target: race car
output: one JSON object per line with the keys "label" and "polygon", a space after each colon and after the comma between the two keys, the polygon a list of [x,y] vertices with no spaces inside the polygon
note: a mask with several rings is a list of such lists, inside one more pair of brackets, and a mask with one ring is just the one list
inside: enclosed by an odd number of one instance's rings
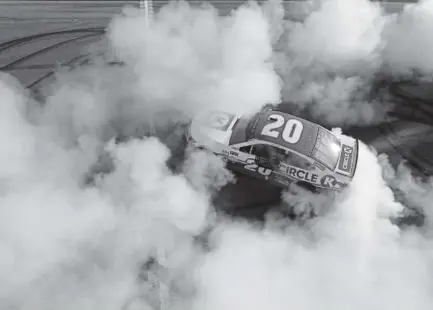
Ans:
{"label": "race car", "polygon": [[265,109],[252,115],[243,114],[237,115],[220,111],[213,111],[207,112],[192,120],[186,132],[186,138],[188,145],[201,149],[207,150],[224,159],[228,168],[236,172],[267,180],[280,187],[286,187],[294,182],[310,185],[318,189],[342,190],[350,183],[355,174],[358,158],[358,140],[348,136],[336,134],[322,126],[297,116],[270,108]]}

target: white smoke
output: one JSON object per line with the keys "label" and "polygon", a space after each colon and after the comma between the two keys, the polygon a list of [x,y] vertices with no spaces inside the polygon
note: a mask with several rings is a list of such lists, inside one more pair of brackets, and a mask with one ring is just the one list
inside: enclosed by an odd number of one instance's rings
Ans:
{"label": "white smoke", "polygon": [[[301,223],[272,218],[261,225],[220,217],[214,211],[211,198],[226,184],[236,180],[219,159],[204,152],[188,152],[185,164],[175,173],[166,166],[174,148],[153,137],[144,137],[153,124],[158,131],[188,119],[204,108],[247,112],[256,110],[265,104],[279,101],[281,84],[274,66],[283,74],[285,96],[304,104],[314,98],[316,113],[331,122],[371,122],[382,108],[357,98],[353,91],[370,83],[371,77],[385,62],[400,70],[408,67],[407,57],[400,59],[398,54],[391,55],[383,33],[393,27],[378,5],[364,0],[329,0],[317,4],[304,22],[281,24],[282,10],[277,1],[262,8],[253,3],[240,8],[227,17],[221,17],[213,7],[193,8],[184,2],[167,4],[157,15],[151,29],[146,30],[143,13],[129,7],[109,25],[108,42],[114,56],[125,62],[125,66],[108,68],[100,64],[58,75],[44,106],[39,109],[16,81],[3,76],[0,85],[0,142],[2,146],[0,171],[0,309],[126,309],[150,309],[164,301],[172,309],[365,309],[430,309],[432,302],[429,272],[432,265],[430,231],[402,230],[391,221],[403,210],[388,185],[401,189],[410,203],[422,206],[430,219],[431,186],[412,179],[400,170],[395,173],[386,160],[362,143],[356,177],[348,189],[339,194],[305,195],[295,189],[283,197],[286,203],[296,203],[303,208],[308,205],[322,212],[320,216]],[[90,185],[84,182],[95,161],[104,151],[109,161],[103,169],[108,173],[95,176]],[[141,275],[144,264],[153,258],[158,262]],[[199,235],[207,234],[212,227],[207,244],[201,244]],[[125,143],[113,144],[115,136],[123,138]],[[273,44],[282,50],[283,58],[273,50]]]}
{"label": "white smoke", "polygon": [[433,8],[433,1],[429,0],[422,0],[415,4],[408,4],[405,8],[402,14],[393,17],[391,25],[385,33],[387,45],[384,51],[384,58],[393,73],[401,75],[411,75],[414,71],[421,75],[431,77],[433,70],[433,64],[431,56],[433,49],[433,44],[429,38],[429,30],[432,26]]}
{"label": "white smoke", "polygon": [[368,123],[382,119],[386,107],[370,103],[367,96],[373,76],[381,66],[381,52],[383,45],[381,34],[386,24],[386,18],[379,3],[362,0],[329,0],[325,1],[315,1],[310,13],[301,21],[288,22],[279,47],[284,56],[279,56],[277,62],[284,80],[284,88],[283,95],[285,100],[304,107],[309,107],[313,115],[318,119],[331,124]]}
{"label": "white smoke", "polygon": [[[209,204],[206,192],[192,189],[184,175],[173,175],[166,165],[170,151],[154,137],[143,141],[133,140],[123,145],[107,147],[113,159],[114,171],[110,174],[95,181],[96,185],[83,187],[80,180],[86,170],[81,168],[87,149],[60,146],[42,126],[30,126],[23,111],[25,97],[19,95],[19,88],[11,88],[8,83],[2,82],[2,98],[7,99],[2,106],[5,117],[3,124],[8,135],[3,135],[1,143],[5,144],[1,178],[1,227],[0,232],[1,248],[1,307],[27,309],[73,309],[77,307],[84,309],[102,308],[119,309],[133,296],[140,267],[148,258],[162,252],[175,251],[178,247],[187,249],[192,237],[205,228]],[[207,177],[218,179],[211,171]],[[187,170],[193,169],[196,164],[192,163]]]}
{"label": "white smoke", "polygon": [[245,224],[221,226],[211,238],[215,250],[208,256],[198,274],[200,289],[199,308],[214,309],[226,308],[253,309],[284,309],[288,307],[300,309],[315,309],[319,307],[326,309],[404,309],[414,304],[419,309],[428,309],[431,304],[428,269],[431,264],[431,256],[427,248],[429,242],[418,235],[403,232],[390,221],[390,217],[398,214],[402,207],[394,198],[381,176],[381,165],[376,155],[361,144],[359,172],[348,190],[335,197],[332,210],[319,218],[305,222],[301,229],[293,223],[275,228],[271,222],[266,230]]}
{"label": "white smoke", "polygon": [[[209,106],[235,112],[248,112],[255,111],[266,103],[278,103],[280,87],[279,80],[273,69],[269,30],[267,22],[259,6],[253,3],[238,9],[227,17],[219,17],[217,12],[213,7],[193,8],[186,2],[171,2],[157,14],[150,30],[146,32],[144,14],[140,14],[133,10],[126,10],[123,16],[115,18],[110,27],[109,37],[116,51],[116,55],[133,67],[136,78],[133,88],[138,95],[158,106],[163,105],[182,110],[190,115]],[[135,34],[124,36],[131,29],[140,29]],[[253,92],[252,87],[256,88]]]}
{"label": "white smoke", "polygon": [[364,124],[380,122],[392,105],[370,97],[371,85],[375,78],[384,72],[406,77],[416,73],[431,79],[431,44],[428,38],[432,14],[432,1],[428,0],[404,6],[401,13],[388,14],[386,7],[393,5],[385,2],[360,0],[316,0],[309,7],[310,13],[300,21],[287,22],[285,31],[281,36],[281,41],[277,44],[279,52],[277,58],[278,69],[284,80],[283,98],[292,104],[294,109],[298,106],[308,109],[315,119],[329,125]]}

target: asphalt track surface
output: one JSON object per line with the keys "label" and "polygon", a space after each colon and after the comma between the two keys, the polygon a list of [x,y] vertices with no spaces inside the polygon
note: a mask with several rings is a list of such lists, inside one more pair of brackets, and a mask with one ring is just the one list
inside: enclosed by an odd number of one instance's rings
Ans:
{"label": "asphalt track surface", "polygon": [[[86,48],[100,41],[104,35],[104,29],[113,14],[119,13],[125,2],[93,3],[87,2],[83,3],[23,2],[0,2],[0,70],[11,74],[17,78],[26,86],[35,91],[50,80],[59,65],[74,66],[86,63]],[[379,153],[388,153],[392,162],[397,163],[405,158],[420,174],[429,175],[433,174],[433,160],[430,156],[433,143],[433,127],[429,124],[433,122],[433,89],[430,84],[422,85],[405,85],[394,85],[389,90],[401,101],[388,123],[368,128],[351,128],[351,132],[365,142],[376,148]],[[266,210],[262,206],[268,207],[279,203],[280,190],[260,181],[240,176],[236,185],[227,186],[216,202],[220,208],[247,216],[256,216]],[[239,4],[235,2],[219,4],[215,1],[214,6],[220,8],[223,14]],[[390,7],[390,11],[398,11],[398,5]],[[129,3],[135,5],[136,0]]]}

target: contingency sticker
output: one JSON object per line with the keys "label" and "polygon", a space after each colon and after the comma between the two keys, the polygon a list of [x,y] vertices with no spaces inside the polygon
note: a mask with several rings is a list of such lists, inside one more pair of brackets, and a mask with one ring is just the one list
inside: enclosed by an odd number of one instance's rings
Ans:
{"label": "contingency sticker", "polygon": [[350,173],[352,165],[353,157],[353,151],[354,151],[353,147],[343,144],[342,149],[341,157],[339,162],[338,169],[348,173]]}

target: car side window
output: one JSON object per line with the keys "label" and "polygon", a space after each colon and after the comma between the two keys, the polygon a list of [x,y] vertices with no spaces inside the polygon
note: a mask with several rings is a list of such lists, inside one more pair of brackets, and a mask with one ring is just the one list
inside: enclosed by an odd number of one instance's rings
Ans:
{"label": "car side window", "polygon": [[267,158],[273,155],[278,153],[279,148],[266,144],[254,144],[252,150],[252,154],[256,155],[257,156]]}
{"label": "car side window", "polygon": [[250,145],[245,145],[247,146],[240,147],[239,150],[241,152],[246,153],[250,153],[251,151],[252,146]]}
{"label": "car side window", "polygon": [[271,163],[275,166],[277,166],[281,163],[284,163],[307,170],[311,170],[315,168],[312,163],[303,157],[293,152],[287,151],[284,149],[273,146],[266,144],[257,144],[253,146],[252,153],[258,157],[267,161]]}
{"label": "car side window", "polygon": [[271,165],[275,167],[279,166],[280,162],[284,160],[284,150],[280,148],[266,144],[255,144],[252,148],[252,154],[256,155],[257,160],[262,164],[267,164]]}
{"label": "car side window", "polygon": [[306,170],[310,170],[314,169],[314,165],[309,161],[303,157],[293,152],[287,152],[285,161],[284,161],[286,164],[301,168]]}

